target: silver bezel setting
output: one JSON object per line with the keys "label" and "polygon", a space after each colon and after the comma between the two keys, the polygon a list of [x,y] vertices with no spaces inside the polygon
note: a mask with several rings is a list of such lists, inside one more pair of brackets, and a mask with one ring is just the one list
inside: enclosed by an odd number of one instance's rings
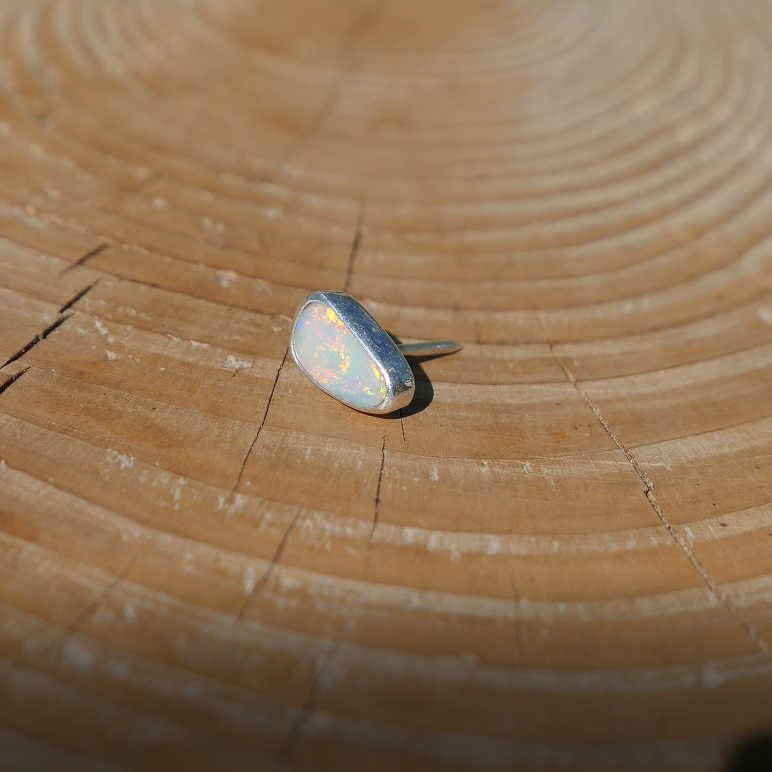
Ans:
{"label": "silver bezel setting", "polygon": [[[351,408],[369,414],[387,414],[405,407],[412,401],[415,389],[413,374],[405,358],[393,340],[362,305],[346,292],[321,291],[310,294],[299,306],[294,317],[290,341],[290,349],[293,359],[302,372],[325,393]],[[376,408],[364,409],[350,404],[328,391],[309,374],[299,361],[295,349],[295,333],[299,316],[306,307],[313,302],[320,302],[330,307],[339,317],[380,368],[386,383],[386,397]]]}

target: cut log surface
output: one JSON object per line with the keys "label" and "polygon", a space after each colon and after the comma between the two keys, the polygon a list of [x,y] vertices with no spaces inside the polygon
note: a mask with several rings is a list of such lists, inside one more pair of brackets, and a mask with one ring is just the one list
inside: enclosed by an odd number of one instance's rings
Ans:
{"label": "cut log surface", "polygon": [[[735,744],[772,724],[772,15],[763,0],[375,0],[4,0],[0,2],[0,670],[0,768],[35,772],[304,771],[364,772],[721,770]],[[348,290],[401,342],[449,338],[465,345],[460,353],[419,364],[415,402],[393,417],[371,417],[346,408],[308,382],[287,354],[291,319],[299,301],[315,290]]]}

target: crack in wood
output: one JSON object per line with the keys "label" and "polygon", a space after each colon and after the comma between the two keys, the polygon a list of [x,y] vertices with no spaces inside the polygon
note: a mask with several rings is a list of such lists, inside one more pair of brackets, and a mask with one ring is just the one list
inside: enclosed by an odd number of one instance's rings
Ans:
{"label": "crack in wood", "polygon": [[94,612],[98,607],[100,603],[110,595],[124,578],[136,560],[136,555],[132,555],[127,562],[123,569],[116,575],[111,583],[89,603],[85,606],[63,632],[51,645],[52,648],[64,641],[68,635],[77,631],[88,616]]}
{"label": "crack in wood", "polygon": [[9,358],[0,368],[1,369],[23,357],[29,351],[35,346],[44,340],[56,329],[69,319],[73,315],[71,314],[57,319],[40,333],[37,333],[34,338],[18,351]]}
{"label": "crack in wood", "polygon": [[342,65],[338,76],[330,82],[323,102],[308,122],[291,141],[281,156],[281,163],[287,162],[304,143],[313,135],[332,112],[338,100],[344,78],[355,67],[355,48],[358,37],[362,35],[377,17],[376,9],[381,0],[372,0],[356,17],[342,35],[339,47],[339,54],[342,60]]}
{"label": "crack in wood", "polygon": [[348,293],[353,272],[353,269],[360,245],[366,205],[366,199],[360,198],[358,215],[355,230],[354,237],[352,241],[349,257],[346,279],[344,284],[343,291]]}
{"label": "crack in wood", "polygon": [[[514,622],[516,655],[519,666],[529,668],[529,660],[523,622],[523,599],[517,579],[517,571],[512,556],[507,562],[514,613]],[[489,360],[483,349],[483,343],[480,331],[479,319],[477,317],[474,321],[475,342],[477,346],[480,360],[484,367],[488,383],[494,383]],[[500,423],[495,412],[493,416],[495,431],[500,432]],[[502,411],[501,399],[497,399],[498,409]]]}
{"label": "crack in wood", "polygon": [[386,435],[384,434],[383,442],[381,450],[381,459],[375,498],[374,503],[374,513],[370,539],[371,540],[379,521],[381,497],[381,491],[382,481],[385,464],[385,455]]}
{"label": "crack in wood", "polygon": [[11,376],[7,379],[4,383],[0,384],[0,394],[4,393],[15,382],[31,368],[27,367]]}
{"label": "crack in wood", "polygon": [[76,294],[73,298],[68,301],[59,309],[59,313],[63,313],[73,306],[77,302],[82,298],[89,292],[99,283],[100,279],[97,280]]}
{"label": "crack in wood", "polygon": [[374,511],[372,524],[369,535],[366,549],[365,560],[365,567],[368,563],[370,558],[370,550],[375,532],[378,525],[380,516],[381,490],[383,475],[385,464],[385,455],[386,435],[384,434],[381,452],[381,459],[374,503]]}
{"label": "crack in wood", "polygon": [[273,574],[275,567],[280,563],[287,542],[290,534],[296,525],[301,510],[300,506],[295,513],[293,519],[285,531],[276,548],[269,564],[265,571],[258,581],[241,606],[236,616],[236,621],[242,619],[255,598],[258,596]]}
{"label": "crack in wood", "polygon": [[694,553],[687,541],[665,515],[654,495],[655,485],[642,468],[630,450],[625,446],[588,395],[577,381],[555,350],[553,343],[537,311],[536,316],[546,336],[551,353],[558,363],[567,379],[590,408],[605,431],[625,457],[645,487],[645,497],[670,535],[694,568],[701,576],[710,594],[717,602],[721,603],[740,625],[759,651],[767,655],[772,654],[769,646],[761,637],[754,626],[746,620],[738,608],[720,586],[710,578],[706,568]]}
{"label": "crack in wood", "polygon": [[[79,611],[71,622],[49,643],[44,647],[36,652],[39,657],[41,653],[50,653],[61,647],[68,637],[77,632],[86,618],[96,610],[101,602],[111,594],[126,575],[136,559],[136,555],[132,555],[122,570],[114,577],[113,581]],[[25,664],[26,655],[23,653],[12,661],[0,676],[0,681],[4,681],[18,666]]]}
{"label": "crack in wood", "polygon": [[281,364],[278,369],[266,406],[263,417],[252,442],[243,460],[234,486],[231,492],[231,501],[233,500],[240,484],[247,462],[265,424],[274,394],[283,368],[286,362],[289,351],[289,345],[285,351]]}
{"label": "crack in wood", "polygon": [[329,85],[328,91],[322,104],[310,120],[296,136],[291,142],[284,152],[281,158],[282,163],[288,161],[297,150],[300,147],[305,143],[308,138],[314,134],[332,110],[337,101],[340,89],[340,85],[341,75],[336,81]]}
{"label": "crack in wood", "polygon": [[51,324],[41,332],[36,334],[34,338],[13,355],[0,366],[1,369],[18,360],[34,347],[47,338],[50,334],[75,314],[62,315],[98,284],[99,278],[96,281],[79,292],[59,309],[60,316]]}
{"label": "crack in wood", "polygon": [[88,260],[102,252],[103,250],[109,246],[109,242],[105,242],[85,254],[80,258],[59,272],[58,276],[61,276],[76,268],[85,264]]}
{"label": "crack in wood", "polygon": [[338,644],[337,639],[331,640],[312,682],[311,687],[297,719],[291,727],[278,752],[273,768],[274,772],[279,772],[288,769],[297,747],[301,739],[304,728],[317,709],[326,685],[325,677],[329,662]]}

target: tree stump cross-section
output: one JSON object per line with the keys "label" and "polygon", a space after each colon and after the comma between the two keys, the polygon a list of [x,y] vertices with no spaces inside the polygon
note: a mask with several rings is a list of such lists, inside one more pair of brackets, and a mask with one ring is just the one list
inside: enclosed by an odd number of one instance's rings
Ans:
{"label": "tree stump cross-section", "polygon": [[[736,744],[772,727],[772,16],[762,0],[423,0],[1,0],[0,5],[0,769],[82,772],[322,770],[369,772],[723,770]],[[416,364],[417,394],[411,406],[384,419],[351,411],[313,387],[287,355],[291,320],[299,301],[317,289],[350,291],[399,340],[457,339],[462,352]]]}

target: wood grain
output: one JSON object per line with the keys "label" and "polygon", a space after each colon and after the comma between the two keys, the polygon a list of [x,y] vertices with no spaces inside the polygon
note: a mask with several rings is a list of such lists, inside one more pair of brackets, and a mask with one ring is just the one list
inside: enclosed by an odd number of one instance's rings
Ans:
{"label": "wood grain", "polygon": [[[772,725],[772,18],[761,0],[511,0],[292,0],[4,0],[0,4],[0,646],[0,768],[29,771],[308,770],[491,770],[721,770],[734,743]],[[465,344],[460,354],[422,363],[414,405],[387,420],[355,413],[317,391],[286,356],[291,314],[309,291],[346,288],[400,339],[451,338]]]}

